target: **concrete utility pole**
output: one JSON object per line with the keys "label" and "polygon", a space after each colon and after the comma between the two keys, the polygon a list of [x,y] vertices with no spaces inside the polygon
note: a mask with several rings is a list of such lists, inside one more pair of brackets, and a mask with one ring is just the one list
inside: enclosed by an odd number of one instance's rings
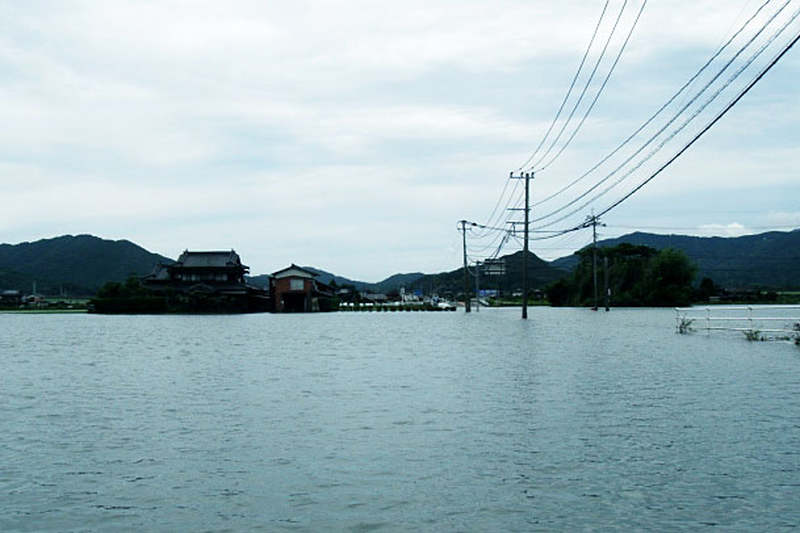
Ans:
{"label": "concrete utility pole", "polygon": [[593,281],[594,299],[594,303],[593,310],[597,311],[598,307],[598,297],[597,274],[597,253],[596,236],[597,238],[596,229],[597,221],[596,217],[592,214],[593,240]]}
{"label": "concrete utility pole", "polygon": [[527,262],[529,250],[529,225],[530,203],[530,180],[534,178],[534,173],[520,173],[520,175],[515,177],[512,172],[509,177],[512,179],[525,179],[525,207],[523,208],[524,214],[524,241],[522,267],[523,294],[522,309],[522,319],[527,319],[528,283],[527,274],[528,276]]}
{"label": "concrete utility pole", "polygon": [[594,303],[593,310],[598,311],[598,294],[597,271],[597,230],[596,232],[597,225],[605,226],[605,224],[600,223],[599,218],[592,213],[592,215],[588,217],[584,225],[584,227],[592,226],[593,232],[593,283]]}
{"label": "concrete utility pole", "polygon": [[605,311],[609,311],[610,299],[609,277],[608,262],[608,257],[604,255],[604,274],[605,284],[604,282],[605,290]]}
{"label": "concrete utility pole", "polygon": [[479,312],[481,306],[480,299],[480,274],[481,262],[477,260],[475,268],[475,283],[476,305],[476,312]]}
{"label": "concrete utility pole", "polygon": [[468,222],[465,219],[458,222],[461,226],[460,230],[462,233],[463,255],[464,281],[465,310],[466,314],[471,312],[470,285],[468,275],[466,245],[466,226]]}

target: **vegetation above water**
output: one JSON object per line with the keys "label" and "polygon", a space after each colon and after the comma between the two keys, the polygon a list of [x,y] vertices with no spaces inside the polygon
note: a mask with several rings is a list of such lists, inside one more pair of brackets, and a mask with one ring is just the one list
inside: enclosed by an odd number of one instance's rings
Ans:
{"label": "vegetation above water", "polygon": [[90,300],[90,309],[95,312],[106,313],[163,313],[168,311],[168,304],[166,296],[158,296],[143,288],[137,278],[131,277],[125,283],[109,282],[99,289],[94,298]]}
{"label": "vegetation above water", "polygon": [[[760,287],[775,290],[800,289],[800,263],[797,252],[800,247],[800,230],[786,232],[774,231],[736,237],[702,237],[670,234],[665,235],[637,232],[614,238],[598,241],[598,248],[613,247],[624,242],[634,245],[642,245],[657,249],[671,248],[685,252],[691,261],[697,265],[697,279],[712,278],[719,286],[729,288],[754,289]],[[570,270],[577,264],[577,256],[571,255],[554,261],[551,265]]]}
{"label": "vegetation above water", "polygon": [[135,314],[140,313],[149,314],[172,313],[239,313],[265,310],[252,302],[245,296],[231,296],[222,294],[190,293],[167,291],[160,293],[144,288],[138,278],[132,277],[123,283],[113,282],[106,283],[89,302],[89,311],[110,314]]}
{"label": "vegetation above water", "polygon": [[78,298],[67,298],[57,297],[43,298],[39,297],[31,300],[24,300],[18,303],[14,303],[0,304],[0,312],[7,313],[42,314],[49,313],[85,313],[87,309],[88,299]]}
{"label": "vegetation above water", "polygon": [[[660,250],[649,247],[624,243],[617,246],[597,249],[597,278],[599,305],[604,305],[604,281],[607,276],[613,306],[678,306],[689,305],[692,301],[694,293],[692,285],[697,269],[684,252],[668,248]],[[577,252],[579,262],[571,274],[549,285],[546,290],[548,299],[553,306],[582,306],[593,305],[595,291],[593,265],[594,261],[592,248],[587,248]]]}

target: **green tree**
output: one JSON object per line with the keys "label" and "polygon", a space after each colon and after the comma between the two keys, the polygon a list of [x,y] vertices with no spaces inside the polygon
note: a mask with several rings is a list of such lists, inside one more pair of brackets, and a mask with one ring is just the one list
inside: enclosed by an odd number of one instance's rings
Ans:
{"label": "green tree", "polygon": [[701,281],[698,289],[696,293],[696,300],[708,301],[711,296],[717,295],[718,290],[713,280],[708,277],[704,277]]}
{"label": "green tree", "polygon": [[570,294],[572,290],[572,287],[568,279],[562,278],[548,285],[545,289],[546,297],[551,306],[555,306],[557,307],[569,305]]}
{"label": "green tree", "polygon": [[692,285],[697,269],[683,251],[667,248],[662,250],[650,261],[642,282],[642,292],[644,305],[661,306],[672,306],[687,305],[691,303]]}
{"label": "green tree", "polygon": [[[606,274],[603,269],[607,263],[609,283],[614,305],[629,306],[665,306],[688,305],[693,294],[692,283],[697,269],[683,252],[671,249],[657,250],[650,247],[624,243],[614,247],[600,248],[596,251],[598,260],[598,295],[603,293],[603,280]],[[594,300],[593,248],[588,247],[576,252],[580,259],[570,279],[549,285],[547,295],[552,305],[592,305]]]}

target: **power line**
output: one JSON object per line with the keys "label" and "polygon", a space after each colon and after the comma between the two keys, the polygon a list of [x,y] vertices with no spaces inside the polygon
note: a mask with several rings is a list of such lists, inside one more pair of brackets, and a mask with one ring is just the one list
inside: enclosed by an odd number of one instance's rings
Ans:
{"label": "power line", "polygon": [[607,9],[610,0],[606,0],[601,13],[586,50],[581,60],[577,70],[573,78],[568,90],[561,103],[556,114],[542,139],[537,146],[533,153],[517,170],[520,171],[532,161],[537,154],[548,137],[559,118],[573,90],[591,49]]}
{"label": "power line", "polygon": [[[718,89],[704,102],[676,129],[631,169],[609,186],[577,209],[543,226],[550,227],[570,216],[608,192],[627,178],[658,152],[712,103],[777,39],[800,14],[800,9],[778,30]],[[632,155],[613,171],[577,198],[549,214],[533,220],[538,221],[549,218],[573,205],[611,178],[668,128],[676,120],[708,89],[775,19],[788,5],[792,0],[787,0],[751,38],[736,53],[713,78],[654,135]],[[794,45],[800,37],[799,33],[749,84],[681,149],[657,170],[631,191],[599,213],[597,217],[607,214],[647,184],[679,157],[722,118]],[[539,203],[545,202],[560,194],[595,170],[628,143],[646,127],[665,109],[674,102],[758,15],[771,0],[766,0],[741,27],[701,68],[697,73],[650,118],[612,152],[586,173],[566,187]],[[495,259],[510,240],[519,241],[514,231],[494,225],[502,216],[494,217],[508,189],[507,181],[489,219],[489,224],[471,224],[482,231],[483,236],[494,235],[491,243],[481,249],[489,249],[500,241],[493,255]],[[543,168],[547,167],[561,154],[577,133],[603,90],[633,31],[646,4],[644,0],[629,33],[603,83],[586,113],[565,144]],[[529,239],[537,241],[559,238],[587,227],[586,222],[561,230],[538,230],[539,236]],[[532,160],[547,138],[559,116],[573,88],[585,60],[585,56],[564,101],[546,135],[526,164]],[[544,160],[562,134],[577,108],[577,103],[554,142],[532,168]],[[626,0],[603,50],[604,54],[625,8]],[[516,185],[506,201],[506,208],[515,200]],[[591,77],[578,100],[582,99],[591,81]],[[596,72],[600,59],[591,75]]]}
{"label": "power line", "polygon": [[[618,63],[637,25],[643,11],[648,1],[644,0],[640,9],[616,57],[600,87],[579,123],[565,143],[561,147],[557,153],[545,164],[535,169],[535,172],[539,172],[549,167],[560,156],[573,140],[591,112],[606,86]],[[545,158],[546,154],[534,165],[538,165]]]}
{"label": "power line", "polygon": [[756,78],[749,83],[745,89],[720,112],[718,113],[716,117],[676,154],[648,178],[631,191],[601,212],[600,216],[604,215],[609,212],[637,192],[665,169],[696,142],[703,135],[708,131],[755,86],[758,81],[793,47],[800,38],[800,32],[794,38],[761,72]]}
{"label": "power line", "polygon": [[[499,198],[486,221],[486,225],[493,225],[498,221],[493,218],[499,206],[502,201],[509,184],[511,180],[506,180],[503,189]],[[519,184],[515,182],[514,188],[509,196],[509,199],[506,205],[507,206],[516,191],[516,188]]]}
{"label": "power line", "polygon": [[625,0],[618,14],[611,31],[599,56],[595,63],[594,67],[587,80],[582,91],[574,105],[569,115],[566,120],[562,125],[557,135],[543,155],[530,166],[527,170],[531,170],[539,164],[550,152],[556,144],[571,121],[590,86],[610,43],[627,5],[628,0]]}
{"label": "power line", "polygon": [[[591,38],[577,71],[563,100],[549,128],[532,155],[519,167],[521,168],[528,164],[536,155],[551,132],[569,98],[593,44],[609,4],[609,0],[606,1]],[[589,79],[573,109],[567,122],[568,123],[582,99],[593,77],[606,50],[624,10],[628,0],[626,0],[618,16],[613,29],[608,39]],[[487,224],[494,224],[501,218],[494,219],[494,217],[510,182],[506,181],[500,196],[487,220]],[[516,182],[514,188],[507,201],[505,207],[506,208],[510,205],[518,186]],[[559,136],[563,133],[563,126]]]}
{"label": "power line", "polygon": [[[629,170],[608,187],[571,212],[542,226],[547,227],[558,223],[580,211],[626,179],[659,151],[701,113],[709,105],[734,81],[751,65],[800,14],[800,9],[793,16],[766,41],[749,59],[686,120]],[[694,98],[676,113],[673,118],[636,151],[615,169],[580,195],[559,208],[534,220],[536,222],[544,220],[553,216],[575,204],[611,178],[618,172],[656,138],[686,110],[727,68],[757,37],[777,16],[791,0],[787,1],[770,19],[736,54],[720,71],[720,72],[697,93]]]}
{"label": "power line", "polygon": [[767,66],[754,80],[750,82],[744,90],[720,112],[717,115],[712,121],[697,134],[677,153],[648,178],[631,191],[600,213],[604,215],[619,205],[639,190],[653,179],[671,164],[719,121],[734,105],[740,101],[743,96],[749,92],[752,88],[794,45],[800,37],[799,33]]}
{"label": "power line", "polygon": [[650,124],[690,86],[733,41],[754,20],[767,4],[773,0],[766,0],[756,11],[706,62],[680,89],[648,119],[628,137],[619,144],[616,148],[583,174],[565,186],[541,200],[533,203],[534,207],[545,203],[563,193],[581,181],[607,161],[617,153]]}
{"label": "power line", "polygon": [[[611,178],[631,161],[648,146],[674,122],[710,87],[735,60],[763,31],[782,11],[791,0],[788,1],[750,38],[708,83],[701,88],[690,101],[685,104],[673,117],[623,162],[607,175],[581,194],[561,207],[537,219],[539,221],[549,218],[575,204]],[[547,225],[555,224],[583,209],[595,200],[626,179],[648,161],[693,120],[759,56],[795,18],[793,18],[780,29],[741,67],[703,104],[678,128],[669,135],[613,184],[573,211]]]}

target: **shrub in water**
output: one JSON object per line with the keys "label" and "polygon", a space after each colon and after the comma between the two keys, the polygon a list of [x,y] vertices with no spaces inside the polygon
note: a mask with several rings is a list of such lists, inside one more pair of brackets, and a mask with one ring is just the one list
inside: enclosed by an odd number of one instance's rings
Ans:
{"label": "shrub in water", "polygon": [[694,319],[690,319],[685,317],[681,317],[678,326],[678,332],[681,334],[686,334],[694,330],[692,326]]}
{"label": "shrub in water", "polygon": [[743,333],[748,341],[763,341],[767,339],[763,336],[759,330],[745,330]]}

